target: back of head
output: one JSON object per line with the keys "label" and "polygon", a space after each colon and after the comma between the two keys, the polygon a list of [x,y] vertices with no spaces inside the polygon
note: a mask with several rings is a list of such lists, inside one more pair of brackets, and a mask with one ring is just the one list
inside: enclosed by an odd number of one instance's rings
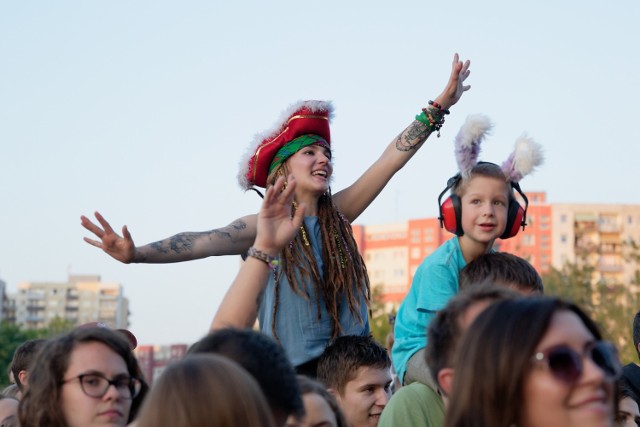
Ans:
{"label": "back of head", "polygon": [[274,340],[259,332],[247,329],[242,330],[230,328],[215,331],[206,336],[192,346],[188,351],[188,355],[204,353],[222,355],[234,361],[244,368],[258,383],[276,417],[292,415],[300,415],[304,414],[304,409],[295,372],[288,360],[284,351]]}
{"label": "back of head", "polygon": [[17,386],[21,392],[24,392],[25,386],[23,380],[25,378],[25,373],[28,373],[30,366],[37,353],[43,346],[46,341],[45,339],[32,339],[24,342],[18,346],[14,352],[10,368]]}
{"label": "back of head", "polygon": [[168,366],[155,384],[143,406],[137,421],[138,427],[171,427],[175,426],[188,427],[233,427],[237,426],[256,427],[271,427],[275,425],[268,404],[257,383],[249,374],[236,363],[225,357],[213,354],[192,354]]}
{"label": "back of head", "polygon": [[456,371],[453,389],[445,423],[445,427],[478,426],[521,425],[522,410],[524,401],[523,388],[524,378],[531,369],[531,358],[538,344],[546,333],[554,314],[561,310],[567,310],[576,314],[596,339],[602,338],[596,324],[583,311],[573,304],[557,298],[547,297],[531,297],[503,301],[495,303],[478,316],[464,336],[455,358]]}
{"label": "back of head", "polygon": [[435,383],[439,385],[438,374],[443,368],[454,367],[454,357],[461,338],[465,331],[465,326],[461,324],[462,319],[472,306],[481,303],[489,304],[499,301],[518,298],[521,294],[500,285],[482,284],[464,290],[450,300],[444,308],[437,313],[435,317],[430,323],[427,330],[427,344],[425,354],[426,362],[429,367]]}
{"label": "back of head", "polygon": [[470,262],[460,271],[459,278],[459,286],[460,290],[482,283],[493,283],[508,286],[525,293],[530,293],[543,294],[543,285],[541,277],[532,265],[524,259],[515,255],[504,252],[490,252],[481,255]]}
{"label": "back of head", "polygon": [[68,333],[46,341],[30,367],[29,378],[29,386],[21,402],[19,413],[21,427],[54,426],[66,426],[60,402],[62,380],[69,366],[70,356],[75,347],[81,344],[96,342],[102,343],[121,357],[124,361],[130,376],[140,379],[142,384],[142,388],[139,394],[133,399],[129,417],[129,422],[134,418],[149,387],[144,382],[137,360],[125,338],[117,332],[103,328],[75,329]]}
{"label": "back of head", "polygon": [[640,346],[639,348],[640,342],[640,311],[638,311],[634,317],[633,324],[633,340],[635,348],[639,358],[640,360]]}
{"label": "back of head", "polygon": [[371,336],[364,336],[348,335],[337,338],[327,346],[320,358],[318,364],[318,379],[324,383],[327,387],[336,390],[339,394],[343,393],[345,387],[348,382],[355,378],[358,368],[363,367],[368,367],[380,369],[387,369],[391,367],[391,361],[386,349],[375,341]]}

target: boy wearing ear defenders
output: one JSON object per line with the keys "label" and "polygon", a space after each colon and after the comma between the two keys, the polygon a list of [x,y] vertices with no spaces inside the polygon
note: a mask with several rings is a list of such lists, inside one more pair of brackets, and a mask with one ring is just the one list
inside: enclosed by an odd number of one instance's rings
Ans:
{"label": "boy wearing ear defenders", "polygon": [[[524,227],[526,218],[526,197],[519,187],[519,181],[543,161],[540,146],[528,138],[522,137],[516,143],[516,148],[509,158],[500,166],[492,163],[477,161],[480,150],[480,144],[492,125],[487,117],[478,115],[469,117],[455,139],[456,158],[460,172],[449,180],[445,189],[438,198],[441,225],[457,236],[444,243],[423,261],[417,270],[410,289],[399,309],[394,327],[395,341],[392,351],[392,359],[399,378],[406,385],[416,381],[436,388],[425,362],[426,330],[429,323],[458,291],[458,276],[461,269],[468,263],[481,255],[490,251],[497,238],[505,239],[516,235],[520,227]],[[524,209],[515,199],[514,190],[520,194],[525,202]],[[440,203],[442,197],[449,189],[452,193],[448,199]]]}

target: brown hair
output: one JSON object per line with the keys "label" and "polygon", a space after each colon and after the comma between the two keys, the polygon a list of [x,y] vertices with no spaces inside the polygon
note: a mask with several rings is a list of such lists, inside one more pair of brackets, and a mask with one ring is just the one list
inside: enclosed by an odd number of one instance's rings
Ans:
{"label": "brown hair", "polygon": [[142,378],[142,374],[137,361],[126,339],[118,332],[104,328],[76,329],[62,336],[48,340],[39,352],[32,365],[29,374],[29,386],[21,401],[19,408],[19,418],[21,427],[66,427],[66,423],[60,403],[61,389],[61,384],[68,367],[71,354],[78,345],[93,342],[98,342],[107,346],[124,360],[129,375],[138,379],[142,382],[142,388],[138,396],[133,399],[128,421],[132,422],[147,391],[148,387]]}
{"label": "brown hair", "polygon": [[[367,319],[361,319],[359,310],[360,306],[359,296],[361,295],[368,305],[370,298],[370,284],[365,264],[358,250],[350,223],[333,203],[330,190],[318,199],[318,219],[321,232],[322,246],[323,272],[320,272],[311,247],[306,241],[309,232],[303,224],[291,244],[286,246],[280,253],[281,264],[283,268],[279,269],[274,290],[274,314],[271,327],[277,340],[276,325],[276,317],[278,306],[278,288],[281,275],[285,275],[293,291],[303,298],[309,299],[303,285],[310,282],[314,283],[314,296],[317,302],[316,316],[319,321],[321,314],[321,301],[323,301],[332,322],[332,338],[339,336],[342,331],[338,310],[341,296],[346,295],[349,309],[363,324]],[[269,175],[267,183],[270,187],[280,175],[289,176],[286,162]]]}
{"label": "brown hair", "polygon": [[602,338],[597,326],[577,305],[561,299],[549,297],[529,297],[497,302],[480,314],[464,336],[462,343],[456,354],[454,385],[445,421],[445,427],[504,427],[523,424],[524,381],[531,370],[531,358],[537,346],[548,330],[553,316],[560,311],[574,312],[597,341]]}
{"label": "brown hair", "polygon": [[451,192],[461,198],[462,198],[466,191],[468,186],[472,179],[479,177],[494,178],[505,182],[505,186],[508,190],[510,201],[513,197],[513,193],[510,186],[509,187],[507,177],[499,166],[496,164],[488,162],[478,162],[469,172],[467,176],[460,178],[452,188]]}
{"label": "brown hair", "polygon": [[491,283],[503,285],[514,288],[520,291],[531,292],[543,294],[543,285],[541,277],[532,265],[526,260],[515,255],[504,252],[490,252],[481,255],[470,262],[459,272],[459,288],[462,290],[483,283]]}
{"label": "brown hair", "polygon": [[348,427],[347,421],[334,396],[327,390],[323,384],[306,376],[298,375],[297,379],[302,395],[309,394],[317,394],[325,400],[334,414],[336,418],[337,427]]}
{"label": "brown hair", "polygon": [[483,284],[466,289],[451,299],[443,309],[437,312],[436,316],[429,324],[427,331],[427,344],[425,354],[426,363],[436,384],[438,384],[438,374],[443,368],[454,367],[454,357],[464,332],[461,327],[460,320],[471,306],[479,302],[486,301],[493,302],[521,297],[519,293],[500,285]]}
{"label": "brown hair", "polygon": [[255,380],[235,362],[222,356],[211,354],[198,354],[187,356],[181,360],[169,365],[156,382],[143,406],[137,422],[137,427],[171,427],[175,426],[190,427],[233,427],[237,426],[256,427],[275,427],[274,422],[266,400]]}

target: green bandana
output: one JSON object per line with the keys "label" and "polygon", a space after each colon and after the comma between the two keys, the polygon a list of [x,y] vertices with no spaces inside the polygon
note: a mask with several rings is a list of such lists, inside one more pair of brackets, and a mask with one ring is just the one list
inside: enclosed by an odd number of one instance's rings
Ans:
{"label": "green bandana", "polygon": [[274,157],[269,168],[269,174],[270,174],[293,154],[305,147],[316,144],[320,144],[328,147],[329,145],[324,138],[313,134],[307,134],[294,139],[280,148]]}

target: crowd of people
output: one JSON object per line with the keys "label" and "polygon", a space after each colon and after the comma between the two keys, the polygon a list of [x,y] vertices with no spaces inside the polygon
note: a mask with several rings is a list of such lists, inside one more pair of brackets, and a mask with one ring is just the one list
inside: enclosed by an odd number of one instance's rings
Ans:
{"label": "crowd of people", "polygon": [[[446,86],[387,147],[381,156],[348,188],[333,194],[330,187],[332,172],[330,122],[334,111],[327,101],[302,101],[288,108],[273,128],[256,136],[243,161],[238,180],[244,189],[264,188],[261,212],[239,218],[225,227],[197,233],[182,233],[138,248],[125,225],[119,236],[101,214],[95,213],[98,224],[83,216],[81,224],[98,238],[84,240],[122,262],[167,263],[221,255],[242,255],[245,260],[212,321],[209,333],[190,347],[185,358],[169,365],[151,387],[143,376],[134,353],[136,339],[130,331],[110,329],[100,324],[84,325],[55,338],[25,342],[16,349],[9,376],[14,385],[3,391],[0,403],[0,426],[43,427],[137,426],[142,427],[266,426],[309,427],[431,426],[470,427],[639,426],[640,365],[621,366],[615,345],[604,340],[599,328],[581,308],[569,301],[545,295],[541,277],[525,259],[492,250],[495,240],[511,238],[525,227],[528,202],[519,182],[542,163],[541,147],[527,137],[519,139],[512,154],[500,165],[479,160],[480,146],[492,125],[486,116],[470,116],[456,137],[454,146],[458,169],[438,199],[441,225],[455,235],[423,261],[397,314],[391,349],[373,340],[369,329],[370,286],[365,264],[359,252],[350,226],[433,133],[439,133],[446,116],[468,89],[469,64],[455,55]],[[634,343],[640,358],[640,311],[633,322]]]}

